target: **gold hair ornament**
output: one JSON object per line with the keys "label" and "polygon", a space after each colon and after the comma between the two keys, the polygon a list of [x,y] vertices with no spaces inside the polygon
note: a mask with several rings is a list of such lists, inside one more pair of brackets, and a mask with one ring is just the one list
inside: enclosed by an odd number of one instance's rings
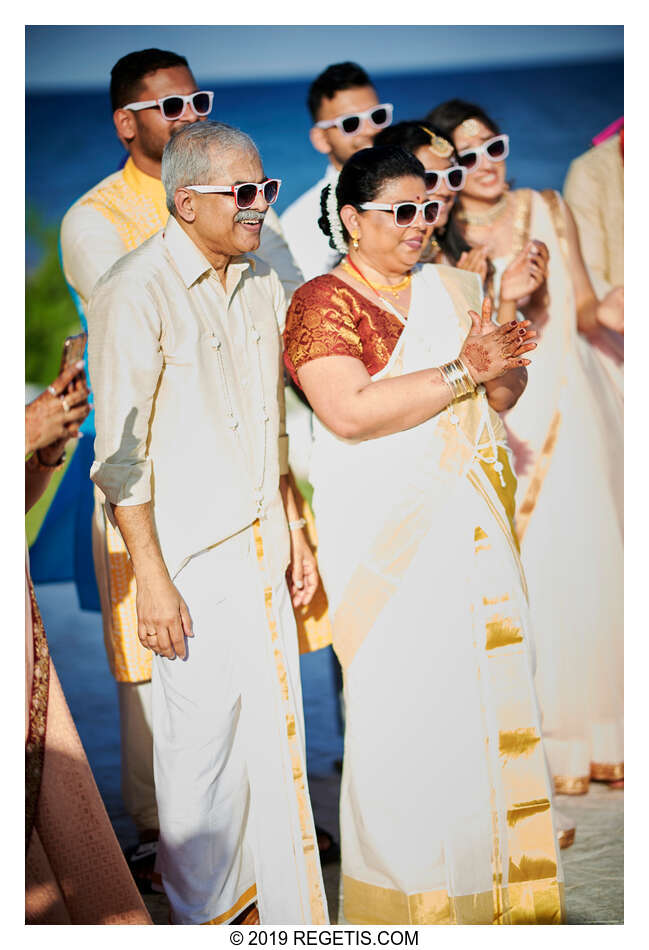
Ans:
{"label": "gold hair ornament", "polygon": [[430,147],[434,154],[441,158],[448,158],[453,152],[453,146],[445,139],[437,135],[425,126],[420,126],[420,129],[431,137]]}
{"label": "gold hair ornament", "polygon": [[479,130],[479,125],[478,121],[474,118],[468,118],[461,123],[460,126],[464,133],[469,136],[478,134]]}

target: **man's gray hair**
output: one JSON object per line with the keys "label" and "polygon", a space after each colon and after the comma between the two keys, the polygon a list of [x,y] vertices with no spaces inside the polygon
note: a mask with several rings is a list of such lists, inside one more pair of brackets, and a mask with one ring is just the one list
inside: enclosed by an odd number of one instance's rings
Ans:
{"label": "man's gray hair", "polygon": [[254,151],[258,153],[258,149],[252,139],[245,132],[224,123],[213,121],[203,121],[187,125],[170,139],[165,146],[162,157],[161,176],[165,191],[167,208],[171,214],[175,214],[174,198],[177,188],[191,184],[217,184],[215,177],[219,171],[219,154],[233,150]]}

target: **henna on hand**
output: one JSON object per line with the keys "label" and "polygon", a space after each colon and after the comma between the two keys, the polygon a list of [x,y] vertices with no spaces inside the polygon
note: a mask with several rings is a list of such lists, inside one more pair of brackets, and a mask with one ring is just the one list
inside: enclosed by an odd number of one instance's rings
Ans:
{"label": "henna on hand", "polygon": [[529,365],[529,360],[520,359],[524,353],[536,347],[536,343],[531,341],[537,332],[530,328],[530,320],[519,324],[515,320],[510,323],[482,335],[472,331],[468,336],[460,353],[460,357],[465,363],[469,372],[476,383],[485,382],[498,377],[517,366]]}
{"label": "henna on hand", "polygon": [[469,343],[464,346],[462,358],[464,362],[469,364],[468,366],[469,370],[476,369],[481,374],[488,371],[492,363],[487,350],[484,346],[479,343]]}

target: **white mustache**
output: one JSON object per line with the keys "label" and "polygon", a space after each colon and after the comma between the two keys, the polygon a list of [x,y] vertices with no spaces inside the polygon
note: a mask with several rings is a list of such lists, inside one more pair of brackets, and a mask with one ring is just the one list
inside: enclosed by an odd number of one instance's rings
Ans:
{"label": "white mustache", "polygon": [[236,215],[234,221],[237,223],[245,221],[263,221],[265,217],[265,212],[261,212],[257,210],[249,209],[245,209],[239,211]]}

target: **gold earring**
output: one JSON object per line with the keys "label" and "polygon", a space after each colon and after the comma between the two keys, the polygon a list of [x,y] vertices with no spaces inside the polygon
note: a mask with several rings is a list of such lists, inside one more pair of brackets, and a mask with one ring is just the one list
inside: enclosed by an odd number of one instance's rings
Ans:
{"label": "gold earring", "polygon": [[355,230],[352,234],[352,245],[355,251],[359,248],[358,234]]}

